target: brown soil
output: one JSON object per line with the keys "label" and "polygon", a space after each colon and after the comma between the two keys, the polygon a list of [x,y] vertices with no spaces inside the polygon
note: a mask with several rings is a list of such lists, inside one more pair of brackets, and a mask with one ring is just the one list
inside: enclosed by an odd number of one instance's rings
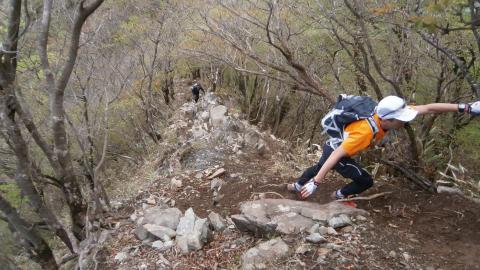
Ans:
{"label": "brown soil", "polygon": [[[398,179],[391,179],[388,183],[384,181],[378,183],[364,195],[389,191],[393,194],[368,201],[358,201],[358,207],[367,210],[370,214],[371,223],[369,228],[362,236],[363,244],[371,247],[374,251],[368,252],[357,251],[357,258],[361,269],[399,269],[407,267],[400,259],[404,251],[412,256],[411,260],[422,266],[434,269],[480,269],[480,205],[455,195],[432,194],[410,187],[410,183],[402,182]],[[262,157],[251,155],[246,155],[240,160],[241,164],[227,162],[224,167],[227,172],[222,178],[227,184],[222,187],[221,193],[225,196],[218,205],[214,206],[212,202],[212,194],[208,180],[193,180],[185,185],[196,186],[200,196],[177,201],[177,206],[183,210],[192,207],[199,216],[207,216],[207,210],[215,211],[225,216],[238,213],[238,206],[241,202],[252,199],[255,194],[264,192],[267,198],[278,198],[299,199],[296,195],[286,191],[284,184],[294,179],[282,179],[271,170],[273,162]],[[330,194],[344,183],[340,176],[334,175],[308,200],[321,203],[330,202]],[[392,258],[388,255],[391,251],[395,251],[399,260]],[[246,179],[241,180],[231,175],[240,174]],[[195,181],[204,181],[199,183]]]}

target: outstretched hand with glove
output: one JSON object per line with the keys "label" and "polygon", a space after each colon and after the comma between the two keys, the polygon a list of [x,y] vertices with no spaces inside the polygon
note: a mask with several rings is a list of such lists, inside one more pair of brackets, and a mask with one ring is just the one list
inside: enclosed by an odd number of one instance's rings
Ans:
{"label": "outstretched hand with glove", "polygon": [[318,186],[318,185],[314,180],[313,178],[312,178],[303,186],[300,192],[300,197],[304,199],[308,197],[315,192]]}
{"label": "outstretched hand with glove", "polygon": [[466,109],[469,114],[473,116],[479,116],[480,114],[480,101],[475,101],[477,102],[469,103],[467,108],[468,109]]}

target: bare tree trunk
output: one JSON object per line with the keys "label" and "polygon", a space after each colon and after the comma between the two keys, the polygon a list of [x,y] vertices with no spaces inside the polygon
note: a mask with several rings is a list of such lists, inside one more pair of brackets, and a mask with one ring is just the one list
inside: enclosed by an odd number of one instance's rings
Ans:
{"label": "bare tree trunk", "polygon": [[34,261],[41,265],[42,268],[46,270],[56,270],[58,267],[54,257],[52,251],[46,242],[38,233],[35,229],[34,225],[28,223],[23,219],[22,219],[18,213],[0,194],[0,209],[4,214],[8,222],[10,229],[17,233],[16,235],[21,239],[20,243],[25,247]]}
{"label": "bare tree trunk", "polygon": [[480,16],[478,8],[477,9],[476,4],[480,4],[478,0],[469,0],[469,4],[471,19],[471,28],[477,44],[477,48],[480,52],[480,35],[478,32],[478,24],[472,22],[474,21],[478,22],[480,20]]}
{"label": "bare tree trunk", "polygon": [[164,100],[167,105],[170,104],[171,99],[173,99],[174,95],[173,70],[174,71],[172,67],[171,66],[171,60],[167,60],[165,65],[163,68],[163,72],[164,80],[163,78],[162,88],[163,96]]}
{"label": "bare tree trunk", "polygon": [[312,142],[314,137],[321,120],[323,116],[323,115],[320,110],[316,110],[315,112],[314,125],[312,129],[311,133],[309,137],[310,145]]}
{"label": "bare tree trunk", "polygon": [[247,93],[247,82],[248,78],[247,75],[240,73],[236,76],[237,80],[238,89],[240,92],[244,100],[246,99]]}
{"label": "bare tree trunk", "polygon": [[59,222],[56,217],[46,205],[33,184],[31,164],[27,147],[27,143],[23,138],[21,131],[18,125],[15,121],[15,109],[4,105],[9,103],[16,107],[16,103],[15,100],[7,102],[5,97],[0,97],[0,120],[2,122],[17,158],[17,171],[15,176],[17,184],[21,189],[23,194],[29,199],[28,201],[31,206],[43,219],[50,227],[52,231],[56,233],[73,252],[75,243],[72,242],[67,233]]}
{"label": "bare tree trunk", "polygon": [[219,82],[219,67],[216,67],[212,66],[211,69],[211,87],[211,91],[214,92],[216,91],[218,82]]}
{"label": "bare tree trunk", "polygon": [[[283,119],[286,113],[284,110],[285,110],[284,106],[285,102],[287,99],[288,95],[288,91],[284,90],[281,91],[283,92],[282,94],[276,108],[274,117],[275,117],[274,121],[273,130],[273,134],[278,134],[278,132],[279,126]],[[282,86],[280,86],[279,89],[282,89]]]}
{"label": "bare tree trunk", "polygon": [[254,101],[257,94],[259,83],[259,79],[258,75],[256,75],[253,83],[252,90],[249,96],[248,95],[245,101],[247,109],[247,113],[248,119],[251,119],[252,113],[256,112],[255,111],[252,104],[253,104]]}
{"label": "bare tree trunk", "polygon": [[[448,67],[445,63],[443,56],[441,62],[442,68],[438,77],[437,80],[435,100],[436,103],[442,102],[442,98],[444,94],[444,89],[457,78],[453,79],[444,86],[444,83],[446,79],[446,72]],[[419,138],[422,140],[422,144],[424,145],[429,134],[432,128],[435,121],[439,115],[438,114],[434,114],[429,116],[425,116],[425,118],[421,125]]]}
{"label": "bare tree trunk", "polygon": [[78,180],[75,174],[68,145],[68,138],[65,126],[64,92],[74,67],[78,52],[82,27],[88,17],[102,4],[104,0],[96,0],[85,6],[85,0],[80,1],[77,6],[72,28],[71,32],[71,36],[67,59],[63,68],[57,81],[56,81],[51,69],[47,52],[48,36],[50,25],[51,15],[53,0],[44,0],[43,12],[38,41],[39,49],[39,53],[49,92],[50,110],[52,122],[52,131],[54,147],[54,154],[61,167],[61,171],[56,171],[57,178],[62,180],[63,188],[73,221],[72,225],[75,236],[81,240],[85,238],[85,233],[83,229],[85,225],[85,218],[87,211],[87,205],[83,198]]}
{"label": "bare tree trunk", "polygon": [[[15,88],[17,46],[19,35],[19,28],[21,9],[21,1],[16,1],[12,0],[9,18],[8,33],[5,48],[7,52],[4,56],[0,55],[0,122],[5,129],[11,146],[15,153],[17,160],[17,172],[15,177],[18,185],[22,190],[23,194],[27,196],[32,207],[49,226],[52,231],[64,242],[71,251],[75,250],[76,241],[73,237],[69,237],[68,233],[59,222],[54,214],[45,205],[42,198],[33,183],[32,173],[33,175],[32,163],[29,157],[28,148],[28,144],[23,138],[20,128],[16,121],[15,115],[18,113],[22,118],[26,127],[31,133],[34,139],[42,150],[46,154],[54,169],[57,169],[56,162],[50,147],[46,143],[40,136],[31,118],[27,113],[29,111],[22,110],[21,105],[16,99]],[[3,50],[0,54],[4,54]]]}
{"label": "bare tree trunk", "polygon": [[[367,88],[365,80],[363,76],[363,74],[360,70],[356,68],[354,72],[355,76],[355,80],[357,85],[359,88],[359,95],[366,95],[367,93]],[[353,48],[353,57],[352,61],[355,62],[354,66],[360,66],[359,62],[361,62],[361,59],[358,47],[360,46],[357,41],[356,43],[355,41]]]}

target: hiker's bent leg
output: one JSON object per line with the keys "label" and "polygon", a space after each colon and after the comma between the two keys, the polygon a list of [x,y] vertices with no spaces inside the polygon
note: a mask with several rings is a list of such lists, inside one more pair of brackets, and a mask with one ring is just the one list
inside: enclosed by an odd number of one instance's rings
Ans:
{"label": "hiker's bent leg", "polygon": [[312,178],[318,173],[325,162],[334,150],[331,147],[324,143],[322,155],[317,164],[305,170],[301,176],[298,179],[296,183],[301,186],[302,186]]}
{"label": "hiker's bent leg", "polygon": [[368,172],[367,172],[356,162],[350,158],[342,158],[339,163],[335,166],[335,170],[340,173],[344,177],[349,178],[354,181],[348,184],[341,189],[341,192],[345,197],[350,195],[359,194],[369,188],[373,185],[373,179]]}

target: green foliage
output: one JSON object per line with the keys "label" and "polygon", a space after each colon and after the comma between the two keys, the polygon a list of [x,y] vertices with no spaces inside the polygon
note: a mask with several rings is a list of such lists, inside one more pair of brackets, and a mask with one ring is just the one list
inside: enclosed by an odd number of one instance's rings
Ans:
{"label": "green foliage", "polygon": [[180,58],[179,60],[175,62],[174,71],[175,69],[175,75],[180,77],[183,78],[190,76],[192,65],[187,58]]}
{"label": "green foliage", "polygon": [[458,0],[433,0],[431,1],[424,1],[424,2],[421,8],[422,12],[420,13],[423,15],[409,17],[409,21],[413,23],[416,28],[424,29],[430,32],[436,32],[440,28],[445,28],[447,27],[452,28],[464,26],[464,21],[470,21],[470,12],[466,1]]}
{"label": "green foliage", "polygon": [[480,149],[480,126],[477,119],[476,123],[472,123],[457,131],[455,135],[458,143],[461,150],[462,155],[472,160],[480,160],[480,152],[477,150]]}
{"label": "green foliage", "polygon": [[[20,59],[17,64],[17,70],[20,72],[25,72],[29,70],[34,70],[34,69],[39,67],[40,65],[40,56],[37,54],[32,54],[28,56],[30,57],[24,58],[26,57],[20,57]],[[41,77],[43,77],[43,70],[40,70],[41,74],[42,74]]]}
{"label": "green foliage", "polygon": [[133,122],[137,122],[139,126],[143,124],[144,120],[141,112],[138,107],[137,100],[132,97],[126,97],[121,99],[110,108],[111,114],[109,121],[109,144],[114,153],[128,153],[129,150],[133,150],[133,146],[136,145],[132,140],[137,140],[136,130],[132,126]]}
{"label": "green foliage", "polygon": [[7,31],[7,29],[5,25],[4,24],[0,24],[0,36],[4,36]]}
{"label": "green foliage", "polygon": [[139,27],[142,25],[140,16],[132,15],[134,16],[131,16],[126,20],[121,23],[119,28],[117,32],[113,35],[112,42],[119,45],[123,44],[126,45],[130,44],[133,40],[135,35],[137,35],[141,33],[141,29],[145,29],[145,27]]}
{"label": "green foliage", "polygon": [[13,207],[18,208],[22,203],[23,199],[21,195],[21,192],[17,185],[13,183],[9,183],[1,185],[0,186],[0,192],[10,203]]}

